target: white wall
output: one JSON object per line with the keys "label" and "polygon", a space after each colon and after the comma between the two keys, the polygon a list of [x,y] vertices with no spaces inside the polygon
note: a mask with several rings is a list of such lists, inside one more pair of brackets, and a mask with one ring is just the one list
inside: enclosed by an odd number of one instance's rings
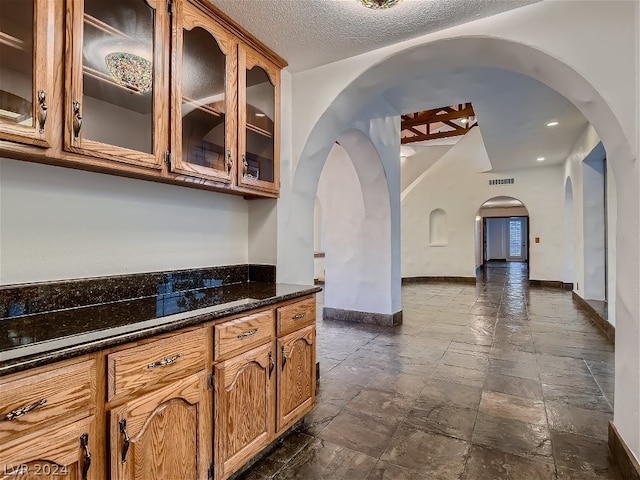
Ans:
{"label": "white wall", "polygon": [[435,146],[412,147],[417,152],[413,155],[406,158],[401,157],[401,190],[403,191],[419,176],[423,173],[441,158],[451,147],[451,145],[434,145]]}
{"label": "white wall", "polygon": [[275,265],[277,254],[277,199],[252,199],[248,201],[248,232],[247,236],[248,244],[248,259],[249,263]]}
{"label": "white wall", "polygon": [[[486,201],[496,196],[509,196],[519,199],[526,207],[530,218],[530,238],[540,237],[540,244],[531,243],[529,264],[531,280],[563,280],[563,250],[564,246],[562,210],[557,207],[563,203],[563,171],[561,166],[551,167],[538,165],[534,168],[500,173],[477,173],[478,168],[473,169],[473,162],[480,164],[488,161],[480,130],[475,128],[454,146],[429,170],[405,191],[402,202],[402,277],[429,276],[474,276],[477,263],[475,255],[475,217],[480,206]],[[428,215],[433,208],[443,208],[447,213],[450,240],[446,246],[429,246],[427,241]],[[515,184],[489,186],[489,179],[515,177]]]}
{"label": "white wall", "polygon": [[10,284],[109,275],[243,263],[248,263],[248,202],[241,197],[75,170],[4,159],[0,160],[0,284]]}
{"label": "white wall", "polygon": [[605,301],[605,263],[606,259],[605,244],[605,171],[606,167],[604,150],[601,142],[587,157],[582,163],[583,199],[583,229],[582,233],[584,245],[584,286],[585,298],[600,301]]}

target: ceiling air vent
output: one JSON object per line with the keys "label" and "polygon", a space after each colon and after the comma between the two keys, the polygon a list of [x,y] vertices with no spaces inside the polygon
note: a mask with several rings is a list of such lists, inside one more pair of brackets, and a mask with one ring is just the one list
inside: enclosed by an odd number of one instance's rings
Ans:
{"label": "ceiling air vent", "polygon": [[489,180],[489,185],[503,185],[512,184],[516,183],[514,178],[506,178],[504,179],[493,179]]}

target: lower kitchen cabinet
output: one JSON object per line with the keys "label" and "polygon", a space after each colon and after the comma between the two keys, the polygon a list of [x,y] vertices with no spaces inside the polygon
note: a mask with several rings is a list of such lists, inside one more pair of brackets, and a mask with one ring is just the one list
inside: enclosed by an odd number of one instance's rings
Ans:
{"label": "lower kitchen cabinet", "polygon": [[212,415],[211,392],[207,388],[206,372],[201,372],[156,391],[139,396],[124,404],[111,410],[109,415],[111,476],[112,480],[185,479],[207,480],[212,447],[211,436]]}
{"label": "lower kitchen cabinet", "polygon": [[277,432],[284,431],[310,411],[315,404],[316,380],[315,353],[315,325],[311,325],[293,332],[277,340],[278,363],[277,414]]}
{"label": "lower kitchen cabinet", "polygon": [[274,417],[276,385],[275,368],[275,354],[273,341],[214,365],[214,393],[215,415],[214,422],[215,438],[215,480],[221,480],[227,478],[271,442],[275,432]]}
{"label": "lower kitchen cabinet", "polygon": [[2,445],[0,449],[0,479],[32,480],[44,478],[54,478],[62,480],[97,480],[103,477],[95,468],[91,470],[92,454],[100,449],[93,450],[93,445],[101,445],[96,436],[94,417],[89,417],[64,426],[45,429],[34,433],[20,439],[20,441]]}

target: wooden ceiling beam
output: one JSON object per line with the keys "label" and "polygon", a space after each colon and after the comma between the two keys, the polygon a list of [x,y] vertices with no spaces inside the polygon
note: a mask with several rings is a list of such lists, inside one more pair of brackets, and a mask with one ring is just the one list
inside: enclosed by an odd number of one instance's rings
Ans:
{"label": "wooden ceiling beam", "polygon": [[[464,118],[471,116],[475,116],[472,106],[469,105],[461,110],[448,112],[444,114],[435,114],[430,111],[424,112],[417,117],[407,120],[401,122],[401,127],[405,127],[428,123],[433,123],[438,121],[442,122]],[[444,110],[438,108],[438,112]]]}
{"label": "wooden ceiling beam", "polygon": [[428,134],[423,134],[410,137],[405,137],[400,140],[402,144],[412,143],[414,142],[431,140],[450,137],[459,136],[466,134],[470,129],[465,129],[461,131],[452,130],[454,131],[441,132]]}

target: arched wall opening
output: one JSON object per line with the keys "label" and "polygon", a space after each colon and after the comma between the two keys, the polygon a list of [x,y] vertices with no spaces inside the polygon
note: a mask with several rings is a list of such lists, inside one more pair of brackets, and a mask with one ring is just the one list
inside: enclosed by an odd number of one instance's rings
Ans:
{"label": "arched wall opening", "polygon": [[341,134],[329,153],[318,183],[317,195],[322,207],[322,215],[325,232],[325,270],[324,319],[331,319],[360,321],[370,323],[391,324],[398,323],[400,319],[386,314],[391,307],[390,285],[390,203],[384,170],[374,146],[363,132],[356,130],[349,130]]}
{"label": "arched wall opening", "polygon": [[583,202],[583,232],[584,246],[583,250],[584,280],[584,299],[607,302],[607,203],[606,199],[607,193],[607,169],[606,154],[601,141],[582,162]]}
{"label": "arched wall opening", "polygon": [[475,257],[482,259],[482,264],[493,261],[511,261],[528,262],[529,256],[529,211],[522,201],[516,198],[508,196],[495,196],[482,203],[475,214],[475,222],[479,223],[474,244],[481,251],[476,251]]}
{"label": "arched wall opening", "polygon": [[564,239],[565,237],[564,250],[565,263],[564,274],[564,283],[571,284],[575,287],[576,277],[575,246],[576,242],[575,235],[575,218],[574,205],[573,190],[571,178],[567,178],[565,185],[564,210],[565,228]]}
{"label": "arched wall opening", "polygon": [[[638,233],[639,216],[638,172],[628,134],[608,102],[585,76],[570,66],[570,59],[564,60],[526,43],[496,36],[470,35],[438,40],[379,57],[351,79],[351,83],[334,90],[338,93],[321,109],[315,107],[319,114],[307,125],[299,125],[295,131],[303,134],[294,139],[294,154],[300,159],[295,167],[283,230],[297,232],[289,236],[293,242],[279,244],[284,266],[278,270],[281,279],[304,281],[311,275],[311,263],[304,264],[312,248],[312,228],[304,222],[293,225],[294,219],[312,218],[313,201],[320,172],[334,140],[341,131],[358,126],[367,131],[379,154],[387,176],[391,207],[391,283],[389,289],[394,307],[400,309],[399,224],[399,141],[393,139],[398,133],[398,117],[406,107],[402,103],[391,104],[384,94],[402,81],[403,85],[423,79],[428,72],[446,71],[454,78],[458,67],[467,65],[506,69],[534,78],[560,93],[578,108],[596,130],[606,148],[616,183],[618,225],[625,224],[625,233],[616,235],[616,344],[616,368],[615,423],[633,452],[640,453],[640,377],[639,373],[640,357],[637,341],[640,331],[638,324],[640,301],[637,293],[640,286]],[[403,99],[415,103],[415,110],[429,106],[428,91],[423,99]],[[308,95],[318,84],[309,81],[309,92],[299,87],[297,95]],[[285,261],[285,255],[296,260]]]}

